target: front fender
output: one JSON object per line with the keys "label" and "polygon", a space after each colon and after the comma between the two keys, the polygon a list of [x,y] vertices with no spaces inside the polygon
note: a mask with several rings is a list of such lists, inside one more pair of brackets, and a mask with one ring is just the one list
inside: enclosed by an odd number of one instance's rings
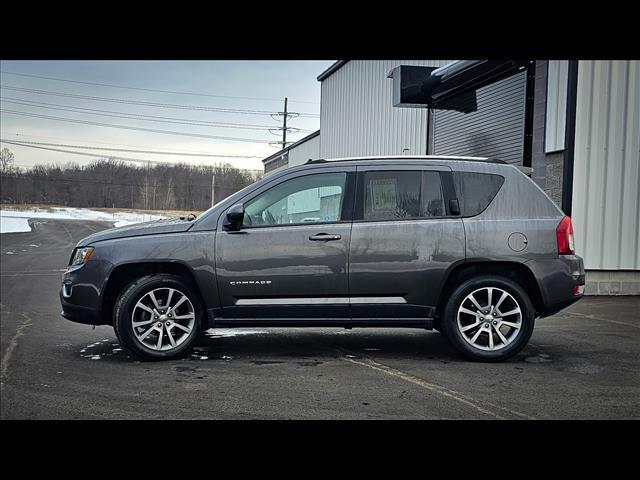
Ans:
{"label": "front fender", "polygon": [[105,274],[102,291],[107,284],[113,273],[119,269],[129,265],[156,264],[175,264],[185,267],[191,274],[201,294],[207,310],[219,307],[219,301],[215,270],[215,231],[202,231],[200,232],[187,232],[172,234],[149,235],[142,237],[115,239],[97,243],[91,262],[94,256],[111,264],[112,268]]}

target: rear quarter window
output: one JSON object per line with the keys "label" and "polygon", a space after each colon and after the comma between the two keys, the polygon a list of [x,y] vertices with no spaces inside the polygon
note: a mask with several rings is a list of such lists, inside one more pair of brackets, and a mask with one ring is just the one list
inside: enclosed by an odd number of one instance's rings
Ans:
{"label": "rear quarter window", "polygon": [[500,189],[504,183],[504,179],[501,175],[470,172],[453,172],[453,177],[462,216],[473,216],[477,215],[486,209]]}

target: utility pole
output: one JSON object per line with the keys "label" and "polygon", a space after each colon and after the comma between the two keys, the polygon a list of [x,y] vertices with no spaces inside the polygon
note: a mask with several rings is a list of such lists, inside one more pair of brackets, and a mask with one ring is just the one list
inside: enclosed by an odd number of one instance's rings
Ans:
{"label": "utility pole", "polygon": [[286,142],[287,124],[287,119],[288,115],[287,108],[288,99],[289,98],[285,97],[284,101],[284,105],[283,126],[283,133],[282,148],[283,150],[286,146]]}
{"label": "utility pole", "polygon": [[212,207],[215,203],[215,169],[213,174],[212,174],[211,193],[211,205]]}

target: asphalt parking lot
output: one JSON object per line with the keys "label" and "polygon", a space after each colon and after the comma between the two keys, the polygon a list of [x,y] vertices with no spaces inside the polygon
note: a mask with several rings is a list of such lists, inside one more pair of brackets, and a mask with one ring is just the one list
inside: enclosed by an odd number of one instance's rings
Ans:
{"label": "asphalt parking lot", "polygon": [[76,240],[111,225],[99,222],[48,220],[31,220],[32,232],[0,235],[1,286],[0,305],[1,363],[0,410],[2,419],[626,419],[640,417],[640,297],[587,297],[556,316],[539,320],[529,346],[511,361],[499,364],[468,363],[456,355],[439,333],[414,329],[227,329],[210,332],[191,356],[182,360],[152,363],[136,361],[120,348],[111,328],[79,325],[60,318],[58,292],[62,273]]}

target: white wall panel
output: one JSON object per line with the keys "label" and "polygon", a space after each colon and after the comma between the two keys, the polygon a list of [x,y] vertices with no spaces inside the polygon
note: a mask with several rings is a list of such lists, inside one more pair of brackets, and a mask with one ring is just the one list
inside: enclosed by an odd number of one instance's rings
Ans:
{"label": "white wall panel", "polygon": [[567,102],[568,70],[568,61],[549,60],[548,64],[546,118],[545,145],[545,153],[549,153],[565,149],[565,143],[566,108]]}
{"label": "white wall panel", "polygon": [[575,230],[577,254],[584,256],[586,269],[640,269],[640,61],[579,61],[572,217]]}
{"label": "white wall panel", "polygon": [[294,147],[289,150],[289,162],[288,166],[291,167],[303,164],[310,159],[316,160],[320,158],[320,135],[319,135]]}

